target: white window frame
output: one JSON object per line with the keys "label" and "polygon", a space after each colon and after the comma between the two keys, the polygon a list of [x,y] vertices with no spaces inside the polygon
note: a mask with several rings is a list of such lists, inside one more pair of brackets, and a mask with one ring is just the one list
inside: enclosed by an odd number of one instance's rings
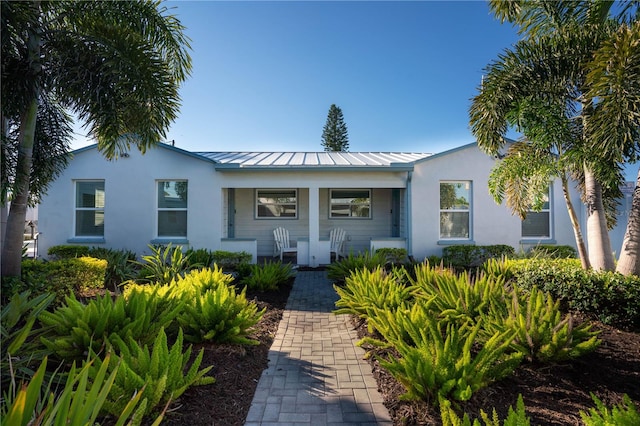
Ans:
{"label": "white window frame", "polygon": [[[188,219],[189,183],[187,179],[157,179],[155,182],[155,187],[154,189],[156,197],[155,205],[156,207],[156,225],[155,227],[156,237],[163,240],[168,239],[183,239],[187,238],[188,230]],[[164,184],[167,182],[187,182],[187,194],[186,207],[160,207],[159,186],[160,184]],[[164,235],[160,234],[160,212],[166,212],[186,212],[185,235]]]}
{"label": "white window frame", "polygon": [[[349,220],[368,219],[372,219],[372,207],[373,203],[372,198],[372,189],[354,188],[337,188],[335,189],[330,189],[329,194],[329,219],[342,219]],[[349,216],[333,216],[333,208],[334,192],[348,192],[350,191],[360,191],[368,193],[368,203],[363,203],[359,204],[349,203]],[[351,206],[368,206],[368,216],[351,216]]]}
{"label": "white window frame", "polygon": [[[438,192],[439,198],[438,202],[439,212],[438,218],[439,230],[439,239],[443,241],[467,241],[472,240],[473,228],[472,230],[473,198],[473,180],[440,180],[438,186]],[[468,185],[468,190],[469,196],[467,209],[448,208],[444,209],[440,206],[441,188],[442,184],[464,184]],[[466,236],[443,236],[442,221],[442,215],[445,213],[465,213],[468,215],[467,234]]]}
{"label": "white window frame", "polygon": [[[74,180],[74,203],[73,228],[74,238],[104,238],[104,224],[105,216],[106,194],[106,185],[104,179],[84,179],[82,180]],[[82,207],[78,206],[78,196],[79,184],[83,183],[102,183],[102,207]],[[102,212],[103,221],[102,226],[102,234],[79,235],[77,225],[78,227],[77,214],[82,211]]]}
{"label": "white window frame", "polygon": [[553,201],[552,192],[553,188],[551,184],[548,188],[547,197],[547,203],[548,207],[540,210],[539,212],[531,210],[526,213],[528,218],[530,214],[547,213],[549,235],[541,236],[543,235],[535,236],[525,236],[523,230],[526,219],[521,221],[521,240],[532,240],[536,241],[545,240],[553,240],[553,232],[554,234],[553,225],[553,206],[552,199]]}
{"label": "white window frame", "polygon": [[[292,220],[298,218],[299,210],[299,199],[298,190],[293,188],[256,188],[254,193],[255,197],[254,206],[254,217],[259,220]],[[291,204],[295,204],[295,212],[294,216],[261,216],[259,207],[262,205],[265,206],[270,205],[274,206],[287,205],[287,206]],[[265,192],[276,193],[281,192],[284,198],[291,195],[284,194],[293,192],[293,196],[295,197],[295,203],[284,202],[280,203],[276,202],[268,203],[260,203],[260,198],[273,198],[271,197],[260,197],[260,192]]]}

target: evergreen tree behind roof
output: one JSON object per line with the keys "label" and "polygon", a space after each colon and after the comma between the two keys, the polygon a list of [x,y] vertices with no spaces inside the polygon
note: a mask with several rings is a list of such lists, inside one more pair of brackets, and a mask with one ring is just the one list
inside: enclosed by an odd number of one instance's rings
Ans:
{"label": "evergreen tree behind roof", "polygon": [[348,134],[347,127],[344,121],[342,110],[334,104],[332,104],[329,109],[327,120],[323,130],[322,139],[322,144],[325,151],[338,151],[347,152],[349,148]]}

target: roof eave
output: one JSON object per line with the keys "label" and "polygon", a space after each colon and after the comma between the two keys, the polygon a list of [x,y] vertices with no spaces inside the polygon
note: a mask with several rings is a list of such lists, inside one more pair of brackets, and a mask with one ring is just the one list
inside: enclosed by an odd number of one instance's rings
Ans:
{"label": "roof eave", "polygon": [[228,172],[260,171],[279,172],[361,172],[365,171],[380,172],[398,172],[413,171],[414,167],[413,164],[394,164],[382,166],[305,166],[243,166],[236,164],[222,164],[218,163],[213,166],[216,170]]}

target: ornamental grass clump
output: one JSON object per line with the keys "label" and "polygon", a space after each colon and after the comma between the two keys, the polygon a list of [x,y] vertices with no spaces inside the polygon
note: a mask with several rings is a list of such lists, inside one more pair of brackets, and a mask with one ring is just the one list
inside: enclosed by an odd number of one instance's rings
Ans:
{"label": "ornamental grass clump", "polygon": [[484,328],[486,335],[509,330],[515,332],[515,336],[511,344],[512,349],[524,355],[525,359],[531,362],[553,362],[562,361],[579,357],[596,349],[600,343],[597,337],[597,332],[591,331],[591,324],[585,322],[576,326],[571,314],[562,315],[558,301],[554,301],[551,296],[534,287],[527,293],[517,288],[513,289],[511,302],[507,307],[507,315],[501,310],[493,310],[485,323]]}
{"label": "ornamental grass clump", "polygon": [[0,311],[0,330],[2,341],[0,348],[0,368],[1,384],[3,388],[16,379],[26,378],[33,374],[33,365],[43,360],[49,352],[39,342],[39,337],[44,331],[35,326],[37,319],[51,304],[55,296],[54,294],[46,293],[33,297],[28,292],[17,293],[12,296],[9,302],[2,305]]}
{"label": "ornamental grass clump", "polygon": [[327,266],[327,274],[329,279],[333,280],[336,284],[341,285],[345,283],[346,278],[350,276],[352,272],[359,270],[366,269],[371,271],[379,267],[384,267],[386,260],[384,253],[378,253],[372,254],[369,252],[365,252],[357,255],[351,253],[347,256]]}
{"label": "ornamental grass clump", "polygon": [[507,353],[514,333],[510,331],[497,332],[482,345],[476,345],[476,338],[481,326],[480,322],[471,328],[465,328],[451,323],[447,324],[432,317],[425,308],[420,309],[417,303],[412,310],[400,309],[392,312],[375,309],[375,315],[371,316],[377,329],[386,341],[397,351],[398,355],[377,356],[381,366],[387,370],[408,390],[401,398],[408,400],[422,399],[437,404],[440,398],[464,401],[470,399],[473,393],[489,384],[510,374],[521,361],[521,353]]}
{"label": "ornamental grass clump", "polygon": [[267,308],[260,311],[254,302],[248,302],[246,298],[246,287],[238,294],[235,287],[228,285],[228,278],[217,268],[194,271],[173,283],[175,297],[180,297],[183,303],[183,309],[178,316],[177,321],[184,331],[185,339],[191,342],[200,342],[209,341],[219,343],[233,343],[253,345],[259,343],[249,338],[250,330],[262,317]]}
{"label": "ornamental grass clump", "polygon": [[[519,394],[515,411],[510,405],[506,418],[501,422],[495,409],[494,409],[491,418],[484,410],[480,410],[480,416],[485,426],[530,426],[530,420],[526,413],[523,399],[521,394]],[[451,406],[451,402],[445,399],[441,399],[440,404],[440,410],[442,422],[442,426],[483,426],[478,419],[474,419],[472,423],[466,412],[461,420]]]}
{"label": "ornamental grass clump", "polygon": [[416,265],[414,271],[415,279],[412,279],[412,284],[416,289],[415,293],[416,298],[428,301],[429,308],[437,316],[445,321],[458,324],[462,326],[476,324],[484,313],[491,309],[491,305],[503,305],[505,296],[504,279],[497,277],[490,277],[481,273],[476,274],[474,280],[466,271],[458,274],[446,269],[434,268],[426,264]]}
{"label": "ornamental grass clump", "polygon": [[[121,359],[119,366],[109,366],[109,372],[113,372],[117,368],[113,385],[104,403],[104,410],[110,414],[117,416],[122,412],[128,402],[122,395],[133,395],[137,393],[142,393],[141,404],[145,404],[145,415],[152,413],[161,407],[178,398],[191,386],[215,383],[215,378],[205,375],[211,370],[212,365],[200,370],[204,350],[201,349],[195,359],[191,360],[192,349],[190,345],[183,353],[183,334],[179,330],[175,343],[169,348],[165,331],[161,328],[151,348],[147,345],[141,345],[130,337],[124,339],[117,336],[112,339],[113,351],[117,353]],[[95,378],[102,366],[102,361],[97,355],[90,371],[90,377]]]}
{"label": "ornamental grass clump", "polygon": [[295,276],[293,266],[289,263],[284,264],[279,261],[273,262],[269,261],[262,264],[253,264],[249,266],[249,275],[242,279],[241,284],[246,285],[249,289],[262,292],[271,291],[277,291],[283,285],[290,281],[289,280]]}
{"label": "ornamental grass clump", "polygon": [[141,343],[149,343],[155,338],[160,329],[171,325],[183,308],[180,301],[168,301],[154,291],[148,292],[132,291],[126,298],[121,296],[114,299],[110,296],[100,296],[89,301],[86,305],[76,300],[74,296],[67,297],[66,304],[52,312],[45,311],[40,314],[39,319],[43,326],[48,328],[46,335],[41,339],[44,345],[58,357],[66,361],[82,361],[90,349],[98,353],[104,348],[106,343],[115,336],[125,339],[129,337]]}
{"label": "ornamental grass clump", "polygon": [[[337,308],[333,313],[340,314],[353,314],[366,321],[369,316],[369,312],[374,308],[386,310],[394,310],[403,305],[411,299],[411,288],[399,283],[396,275],[386,271],[380,266],[372,270],[362,269],[354,271],[346,280],[344,287],[333,285],[340,298],[335,304]],[[371,333],[371,323],[369,325]]]}
{"label": "ornamental grass clump", "polygon": [[[67,379],[62,388],[52,392],[52,384],[59,379],[60,373],[55,372],[49,381],[44,380],[47,375],[47,360],[46,356],[28,383],[23,383],[19,389],[15,389],[12,384],[8,391],[4,393],[0,409],[0,418],[4,424],[14,426],[40,425],[38,426],[64,425],[77,426],[94,425],[101,415],[103,406],[112,387],[118,368],[118,361],[110,361],[111,355],[107,354],[98,369],[92,366],[92,361],[87,362],[78,370],[74,364],[66,375]],[[130,398],[124,394],[120,395],[122,409],[115,416],[111,423],[116,426],[131,425],[135,426],[141,423],[146,404],[139,402],[142,394],[133,392]],[[162,419],[162,413],[153,424],[158,425]],[[93,378],[89,381],[89,371],[93,368]]]}
{"label": "ornamental grass clump", "polygon": [[616,405],[611,408],[606,407],[592,392],[591,396],[597,407],[589,409],[589,412],[580,411],[580,415],[582,420],[586,426],[608,426],[612,425],[619,426],[635,426],[640,425],[640,414],[631,398],[626,394],[623,397],[622,403]]}
{"label": "ornamental grass clump", "polygon": [[200,265],[193,264],[190,260],[190,255],[183,253],[183,249],[180,245],[173,247],[171,243],[165,247],[149,245],[152,254],[143,256],[141,262],[133,262],[141,268],[138,275],[138,281],[150,283],[155,283],[168,284],[182,276],[192,269],[200,267]]}

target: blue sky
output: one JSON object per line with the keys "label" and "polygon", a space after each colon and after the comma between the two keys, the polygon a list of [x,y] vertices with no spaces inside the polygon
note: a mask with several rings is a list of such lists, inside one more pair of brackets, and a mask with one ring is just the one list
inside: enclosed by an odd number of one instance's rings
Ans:
{"label": "blue sky", "polygon": [[[181,89],[182,105],[179,117],[168,131],[167,140],[174,140],[177,147],[193,151],[322,151],[321,136],[330,105],[335,104],[342,109],[349,133],[350,151],[439,152],[474,141],[468,125],[469,100],[476,94],[484,69],[499,53],[517,40],[516,30],[508,24],[500,24],[489,12],[488,4],[483,1],[418,1],[396,2],[365,1],[345,2],[333,1],[231,2],[209,1],[175,1],[166,3],[184,24],[192,46],[193,74]],[[78,134],[73,149],[92,143]]]}

